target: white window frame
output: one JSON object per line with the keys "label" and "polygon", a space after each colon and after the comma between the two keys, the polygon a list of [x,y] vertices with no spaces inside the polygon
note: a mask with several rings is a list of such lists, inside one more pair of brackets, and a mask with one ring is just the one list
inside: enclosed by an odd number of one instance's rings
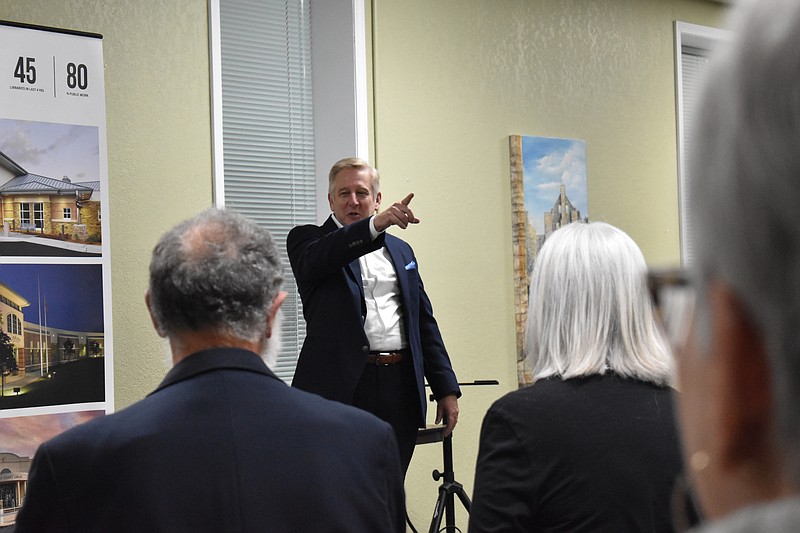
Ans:
{"label": "white window frame", "polygon": [[63,219],[67,220],[71,220],[72,218],[72,211],[71,207],[64,207],[63,209],[62,216],[63,214]]}
{"label": "white window frame", "polygon": [[45,217],[44,216],[44,202],[34,202],[32,210],[33,222],[36,225],[37,229],[43,229]]}
{"label": "white window frame", "polygon": [[719,44],[731,38],[730,32],[726,30],[678,21],[675,21],[675,36],[676,104],[677,124],[679,217],[681,252],[681,263],[685,266],[691,263],[691,254],[692,230],[688,215],[688,200],[687,139],[688,129],[685,118],[687,105],[686,100],[689,95],[685,94],[683,65],[682,61],[684,52],[691,51],[704,57],[709,57],[714,48]]}
{"label": "white window frame", "polygon": [[30,224],[32,220],[32,202],[20,202],[20,224]]}
{"label": "white window frame", "polygon": [[[354,155],[369,160],[369,136],[367,102],[367,63],[364,0],[305,0],[309,3],[311,18],[311,50],[315,193],[317,222],[321,224],[330,212],[327,200],[327,171],[334,162],[340,158]],[[211,85],[212,161],[214,202],[217,207],[225,207],[223,134],[222,79],[220,19],[220,3],[233,0],[208,0],[209,12],[209,33]],[[302,339],[297,339],[298,353],[294,355],[296,361]],[[299,308],[297,321],[303,321]],[[292,376],[281,375],[289,382]],[[286,331],[284,327],[284,341],[288,341]],[[305,327],[293,329],[305,331]],[[293,275],[288,271],[286,277]],[[299,303],[299,294],[295,299]]]}

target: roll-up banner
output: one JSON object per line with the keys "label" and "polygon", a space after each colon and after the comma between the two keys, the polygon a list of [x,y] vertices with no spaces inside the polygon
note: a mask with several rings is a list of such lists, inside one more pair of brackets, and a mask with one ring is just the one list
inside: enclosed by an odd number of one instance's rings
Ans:
{"label": "roll-up banner", "polygon": [[0,274],[0,461],[4,474],[0,474],[0,524],[13,523],[15,511],[23,497],[29,462],[39,443],[76,424],[113,410],[113,369],[109,240],[108,176],[102,35],[0,21]]}

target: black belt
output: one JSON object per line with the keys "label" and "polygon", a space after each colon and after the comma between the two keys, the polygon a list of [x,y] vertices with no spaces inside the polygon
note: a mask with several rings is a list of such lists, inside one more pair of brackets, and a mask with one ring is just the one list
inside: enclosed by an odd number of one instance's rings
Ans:
{"label": "black belt", "polygon": [[404,358],[404,351],[387,352],[371,351],[367,357],[367,362],[371,364],[382,365],[392,365],[401,362]]}

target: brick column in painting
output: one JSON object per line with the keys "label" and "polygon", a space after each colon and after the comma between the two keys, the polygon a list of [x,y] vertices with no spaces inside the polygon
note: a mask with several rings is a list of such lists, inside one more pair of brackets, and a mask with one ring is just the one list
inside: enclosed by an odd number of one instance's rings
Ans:
{"label": "brick column in painting", "polygon": [[533,382],[531,371],[525,362],[524,341],[528,301],[528,253],[527,246],[530,239],[528,233],[533,228],[529,226],[527,212],[524,206],[524,190],[522,144],[522,136],[513,135],[509,137],[512,211],[512,239],[513,261],[516,341],[517,353],[518,385],[522,387]]}

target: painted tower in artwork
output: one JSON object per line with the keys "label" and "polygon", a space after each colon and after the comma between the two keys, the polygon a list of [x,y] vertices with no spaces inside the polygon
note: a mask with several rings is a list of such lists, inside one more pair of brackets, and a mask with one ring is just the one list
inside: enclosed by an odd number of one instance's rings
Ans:
{"label": "painted tower in artwork", "polygon": [[561,227],[570,223],[581,220],[581,216],[580,211],[573,206],[566,194],[565,185],[560,185],[560,192],[559,196],[556,200],[552,209],[544,213],[545,240],[555,231]]}

